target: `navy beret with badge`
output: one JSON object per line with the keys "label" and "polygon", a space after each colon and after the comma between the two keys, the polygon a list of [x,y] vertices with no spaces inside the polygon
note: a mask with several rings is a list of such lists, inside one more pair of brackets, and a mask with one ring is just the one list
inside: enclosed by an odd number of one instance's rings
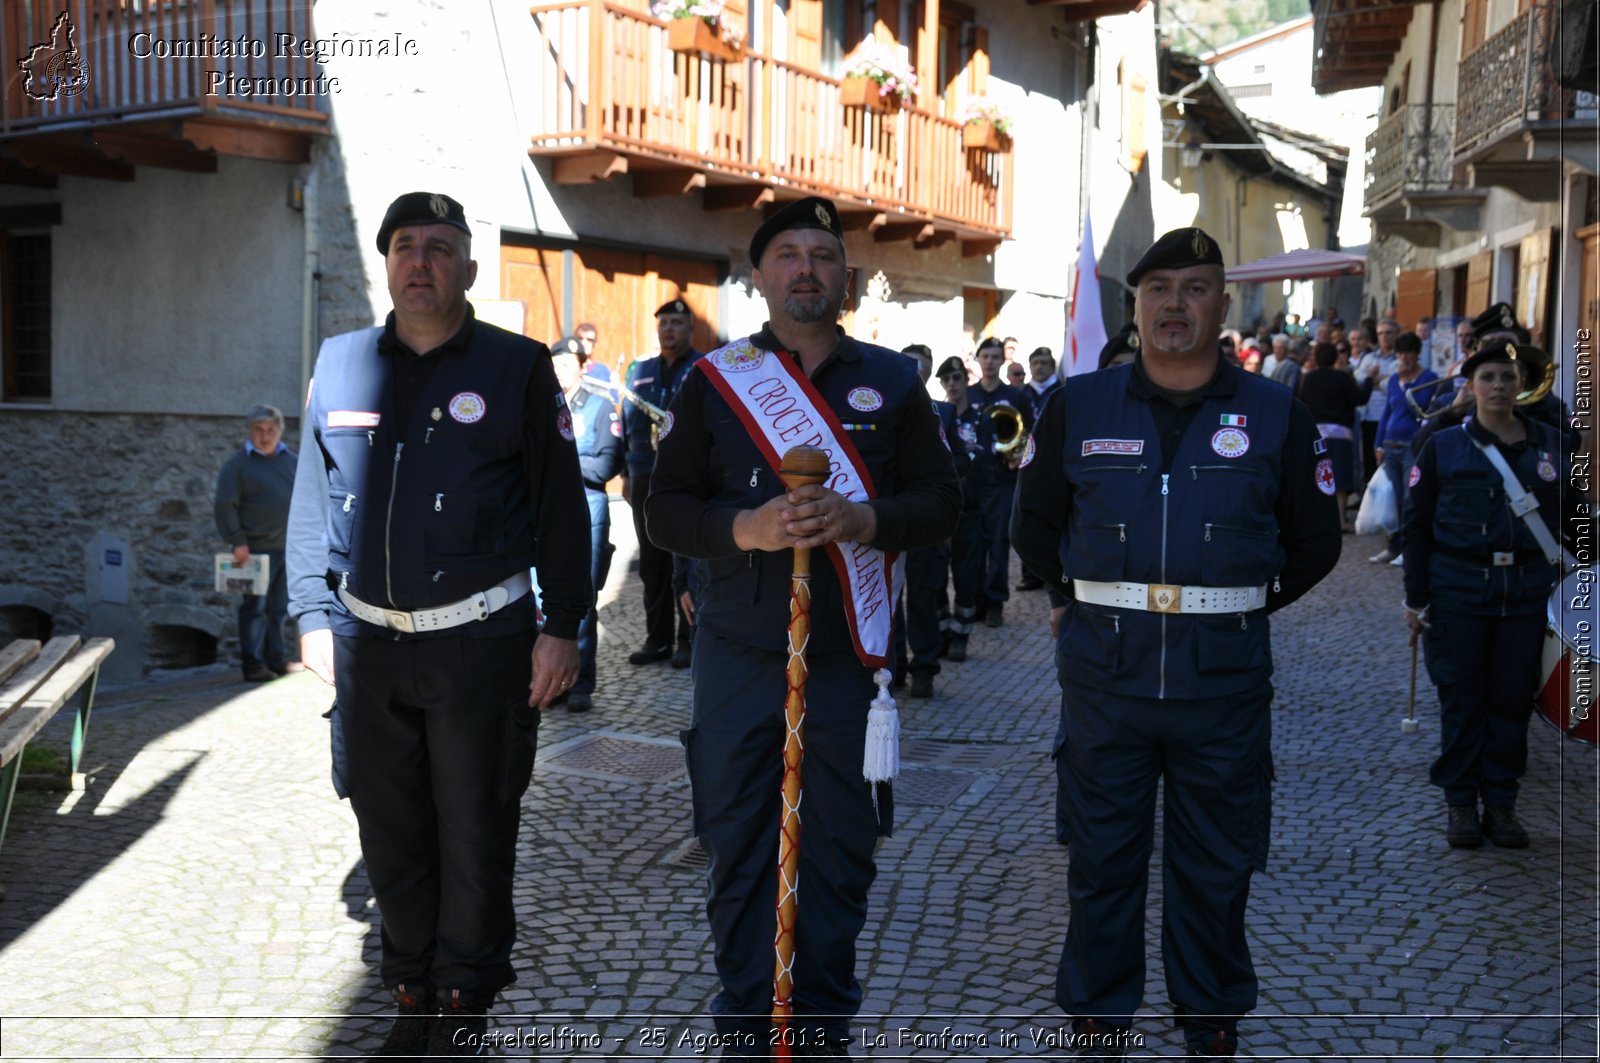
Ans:
{"label": "navy beret with badge", "polygon": [[1471,335],[1473,339],[1480,340],[1487,335],[1498,332],[1513,332],[1526,339],[1527,333],[1521,327],[1516,319],[1513,308],[1506,302],[1497,302],[1473,318],[1471,325]]}
{"label": "navy beret with badge", "polygon": [[665,314],[679,314],[692,316],[692,311],[686,302],[681,298],[676,298],[664,304],[656,310],[654,316],[659,317]]}
{"label": "navy beret with badge", "polygon": [[1500,337],[1483,344],[1462,363],[1458,374],[1464,379],[1469,379],[1478,367],[1488,362],[1508,362],[1517,364],[1522,368],[1525,381],[1531,382],[1541,377],[1550,355],[1528,343],[1520,343],[1511,338]]}
{"label": "navy beret with badge", "polygon": [[411,192],[399,196],[390,204],[377,235],[377,245],[381,254],[387,256],[392,235],[399,228],[417,225],[446,224],[454,227],[471,236],[471,230],[465,218],[463,205],[443,193]]}
{"label": "navy beret with badge", "polygon": [[1150,271],[1178,269],[1204,265],[1223,267],[1224,263],[1217,242],[1201,229],[1194,227],[1171,230],[1155,241],[1127,275],[1126,280],[1130,287],[1136,287],[1141,277]]}
{"label": "navy beret with badge", "polygon": [[964,378],[968,375],[966,365],[959,356],[948,356],[939,366],[933,377],[941,380],[946,376],[953,373],[960,373]]}
{"label": "navy beret with badge", "polygon": [[583,343],[575,337],[570,336],[562,339],[551,347],[551,356],[557,356],[570,354],[578,357],[580,361],[587,361],[587,355]]}
{"label": "navy beret with badge", "polygon": [[1140,339],[1134,322],[1130,321],[1108,340],[1099,353],[1098,369],[1106,369],[1115,357],[1124,353],[1137,353],[1140,345]]}
{"label": "navy beret with badge", "polygon": [[766,247],[780,232],[802,229],[818,229],[831,233],[843,243],[843,225],[838,210],[830,200],[813,196],[794,201],[771,215],[756,231],[749,246],[750,263],[757,268]]}

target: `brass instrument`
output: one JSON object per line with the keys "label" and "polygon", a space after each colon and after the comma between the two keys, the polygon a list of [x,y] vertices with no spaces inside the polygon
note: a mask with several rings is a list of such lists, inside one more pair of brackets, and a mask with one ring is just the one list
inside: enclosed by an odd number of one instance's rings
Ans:
{"label": "brass instrument", "polygon": [[[1538,378],[1532,386],[1518,393],[1514,401],[1517,406],[1530,406],[1540,401],[1552,390],[1556,374],[1555,360],[1540,349],[1527,345],[1520,348],[1508,343],[1507,348],[1513,360],[1523,368],[1529,379]],[[1452,382],[1457,378],[1453,375],[1411,386],[1404,391],[1406,402],[1422,421],[1440,416],[1456,406],[1455,402],[1430,412],[1425,409],[1419,401],[1416,393]]]}
{"label": "brass instrument", "polygon": [[1431,390],[1443,385],[1452,383],[1455,379],[1454,375],[1438,377],[1432,380],[1410,386],[1403,391],[1407,404],[1417,416],[1419,420],[1427,420],[1440,415],[1450,409],[1453,403],[1430,412],[1426,408],[1418,399],[1418,393]]}
{"label": "brass instrument", "polygon": [[629,402],[651,419],[650,439],[652,450],[656,449],[660,428],[665,424],[667,417],[666,411],[642,398],[624,384],[618,381],[608,382],[592,378],[586,374],[580,377],[579,387],[592,393],[605,396],[615,403]]}
{"label": "brass instrument", "polygon": [[988,407],[985,412],[990,419],[995,438],[992,449],[995,454],[1009,454],[1025,443],[1028,435],[1022,415],[1011,403],[1000,401]]}

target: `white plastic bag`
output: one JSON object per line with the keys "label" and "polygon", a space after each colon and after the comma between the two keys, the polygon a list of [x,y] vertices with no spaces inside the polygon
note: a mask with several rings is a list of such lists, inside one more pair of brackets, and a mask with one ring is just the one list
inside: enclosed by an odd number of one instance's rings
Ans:
{"label": "white plastic bag", "polygon": [[1391,533],[1398,529],[1398,523],[1394,490],[1384,467],[1380,465],[1365,489],[1355,521],[1355,534],[1365,535],[1381,533]]}

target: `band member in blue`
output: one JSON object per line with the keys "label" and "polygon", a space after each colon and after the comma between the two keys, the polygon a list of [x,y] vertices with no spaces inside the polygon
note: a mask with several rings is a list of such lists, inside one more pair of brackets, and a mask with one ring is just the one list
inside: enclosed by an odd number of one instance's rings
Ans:
{"label": "band member in blue", "polygon": [[1162,235],[1129,273],[1140,345],[1134,364],[1071,377],[1049,402],[1023,459],[1014,543],[1027,568],[1070,594],[1068,604],[1052,613],[1062,697],[1057,759],[1070,851],[1068,882],[1071,915],[1058,972],[1056,1001],[1074,1018],[1075,1055],[1106,1058],[1124,1056],[1144,987],[1145,903],[1158,783],[1165,793],[1163,956],[1167,989],[1191,1056],[1233,1058],[1240,1020],[1257,1002],[1257,983],[1246,941],[1244,918],[1252,872],[1265,867],[1270,823],[1272,659],[1267,614],[1299,598],[1332,569],[1341,550],[1333,471],[1309,413],[1290,393],[1221,359],[1217,339],[1230,304],[1218,245],[1202,230],[1188,227]]}
{"label": "band member in blue", "polygon": [[[960,508],[959,487],[930,402],[911,362],[900,353],[850,339],[836,324],[849,282],[843,228],[833,203],[813,196],[788,205],[758,229],[749,248],[754,280],[767,305],[770,321],[759,332],[706,355],[683,383],[662,431],[647,512],[648,534],[664,549],[699,560],[699,587],[691,723],[683,736],[692,786],[694,828],[709,856],[707,908],[721,988],[711,1006],[728,1055],[765,1058],[773,1052],[774,947],[792,550],[813,547],[804,729],[803,796],[791,1039],[796,1056],[846,1057],[849,1024],[863,997],[855,971],[855,941],[865,922],[876,840],[892,828],[892,793],[879,785],[876,800],[862,773],[873,662],[890,653],[893,554],[948,539]],[[829,482],[785,492],[775,469],[785,449],[806,442],[832,453]]]}
{"label": "band member in blue", "polygon": [[[591,604],[589,526],[570,416],[544,345],[477,320],[465,295],[477,273],[463,207],[448,196],[415,191],[393,201],[377,234],[394,309],[384,326],[333,336],[321,346],[307,407],[286,543],[291,614],[300,627],[302,658],[308,670],[335,687],[347,761],[345,778],[382,927],[381,979],[398,1001],[398,1016],[377,1056],[478,1055],[490,1003],[515,978],[511,957],[517,931],[512,890],[522,797],[531,779],[540,712],[573,683],[578,671],[577,628]],[[541,572],[545,626],[536,631],[529,567]]]}

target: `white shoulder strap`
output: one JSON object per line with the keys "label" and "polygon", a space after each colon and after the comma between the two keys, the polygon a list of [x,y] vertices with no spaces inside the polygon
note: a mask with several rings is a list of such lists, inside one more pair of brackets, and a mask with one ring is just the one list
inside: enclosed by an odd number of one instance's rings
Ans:
{"label": "white shoulder strap", "polygon": [[1563,571],[1576,567],[1576,560],[1557,543],[1538,511],[1538,499],[1523,487],[1497,447],[1486,445],[1469,434],[1469,438],[1501,476],[1514,513],[1522,518],[1533,535],[1546,559],[1552,564],[1562,567]]}

